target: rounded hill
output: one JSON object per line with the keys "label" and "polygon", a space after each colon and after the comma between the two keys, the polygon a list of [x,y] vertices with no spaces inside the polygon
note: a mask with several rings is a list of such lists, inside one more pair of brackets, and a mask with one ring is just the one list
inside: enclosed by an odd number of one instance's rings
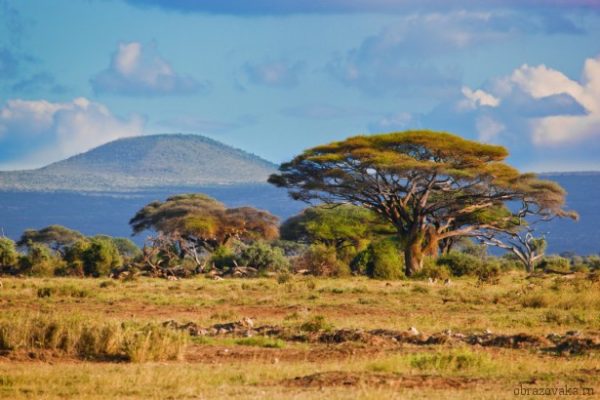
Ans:
{"label": "rounded hill", "polygon": [[200,135],[186,134],[160,134],[120,139],[100,146],[89,151],[35,170],[0,172],[0,190],[64,190],[87,191],[117,191],[138,190],[167,187],[264,183],[269,176],[278,166],[257,156],[221,143]]}

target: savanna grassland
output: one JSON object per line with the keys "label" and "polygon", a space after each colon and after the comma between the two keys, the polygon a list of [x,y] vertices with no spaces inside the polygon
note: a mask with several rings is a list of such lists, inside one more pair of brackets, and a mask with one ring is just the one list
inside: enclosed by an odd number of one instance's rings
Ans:
{"label": "savanna grassland", "polygon": [[[596,276],[581,272],[567,277],[548,274],[532,276],[510,271],[493,284],[480,284],[473,278],[457,278],[449,285],[424,281],[384,281],[355,278],[334,279],[294,276],[278,279],[268,278],[215,280],[202,277],[174,281],[146,278],[131,280],[58,278],[2,278],[0,301],[0,398],[155,399],[261,398],[274,399],[375,399],[390,398],[501,399],[516,398],[515,390],[565,388],[580,392],[567,398],[593,398],[600,393],[600,284]],[[583,387],[595,390],[594,395],[582,394]]]}

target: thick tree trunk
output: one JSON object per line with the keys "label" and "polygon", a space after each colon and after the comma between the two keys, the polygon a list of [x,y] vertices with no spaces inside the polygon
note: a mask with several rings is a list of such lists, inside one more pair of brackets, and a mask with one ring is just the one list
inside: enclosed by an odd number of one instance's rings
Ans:
{"label": "thick tree trunk", "polygon": [[412,238],[407,244],[404,252],[405,258],[405,275],[408,277],[413,276],[417,272],[421,270],[423,266],[423,258],[422,239],[418,238]]}

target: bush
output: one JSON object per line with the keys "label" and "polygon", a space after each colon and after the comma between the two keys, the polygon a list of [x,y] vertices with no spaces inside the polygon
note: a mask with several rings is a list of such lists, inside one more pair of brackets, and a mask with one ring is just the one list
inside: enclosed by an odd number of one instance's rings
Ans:
{"label": "bush", "polygon": [[236,258],[234,253],[232,249],[228,247],[224,246],[219,246],[212,254],[210,260],[210,264],[214,266],[215,268],[220,269],[230,268],[234,266],[234,262]]}
{"label": "bush", "polygon": [[546,257],[539,263],[538,268],[543,270],[546,272],[570,272],[571,267],[570,262],[567,258],[562,257],[558,256],[549,256],[551,257]]}
{"label": "bush", "polygon": [[370,254],[366,270],[367,275],[372,278],[386,280],[401,279],[405,277],[404,272],[404,258],[401,252],[397,241],[390,239],[387,239],[369,244]]}
{"label": "bush", "polygon": [[298,270],[307,269],[312,275],[319,276],[347,276],[351,274],[349,266],[337,258],[336,248],[326,246],[322,244],[316,244],[311,246],[296,260],[296,269]]}
{"label": "bush", "polygon": [[318,315],[311,318],[300,325],[300,330],[304,332],[308,332],[312,333],[322,331],[329,331],[333,329],[333,325],[327,322],[324,316]]}
{"label": "bush", "polygon": [[85,261],[85,255],[90,246],[88,239],[82,239],[77,241],[65,250],[64,259],[66,265],[61,269],[57,271],[57,275],[70,276],[77,276],[82,277],[85,273],[85,269],[84,265]]}
{"label": "bush", "polygon": [[423,268],[413,276],[417,279],[424,279],[429,278],[437,280],[444,280],[449,278],[452,274],[450,270],[447,266],[443,265],[437,265],[435,261],[430,258],[425,258]]}
{"label": "bush", "polygon": [[372,250],[369,246],[368,248],[357,253],[355,257],[351,260],[350,267],[352,272],[357,275],[367,275],[368,266],[372,261]]}
{"label": "bush", "polygon": [[437,261],[437,265],[448,267],[454,276],[474,275],[476,271],[482,269],[483,260],[472,255],[455,251],[451,251],[450,253],[439,257]]}
{"label": "bush", "polygon": [[16,249],[16,245],[14,241],[6,237],[0,237],[0,273],[7,272],[17,266],[19,258],[19,255]]}
{"label": "bush", "polygon": [[278,272],[287,271],[289,268],[289,262],[280,248],[273,247],[266,243],[261,241],[257,241],[246,247],[244,247],[236,257],[238,265],[242,265],[256,268],[260,271],[273,271]]}
{"label": "bush", "polygon": [[595,255],[593,256],[589,256],[585,259],[585,263],[589,268],[591,270],[600,270],[600,256]]}
{"label": "bush", "polygon": [[480,283],[490,283],[494,284],[498,283],[501,270],[501,263],[494,259],[492,260],[487,260],[481,263],[479,267],[474,271],[474,273]]}
{"label": "bush", "polygon": [[27,254],[20,259],[20,272],[27,275],[34,276],[52,276],[55,274],[56,270],[62,267],[60,260],[53,256],[49,248],[43,244],[35,243],[31,243],[27,250]]}
{"label": "bush", "polygon": [[86,275],[95,277],[108,275],[113,269],[120,268],[123,264],[123,260],[119,252],[117,247],[111,239],[106,237],[95,237],[90,240],[89,247],[83,252],[84,272]]}

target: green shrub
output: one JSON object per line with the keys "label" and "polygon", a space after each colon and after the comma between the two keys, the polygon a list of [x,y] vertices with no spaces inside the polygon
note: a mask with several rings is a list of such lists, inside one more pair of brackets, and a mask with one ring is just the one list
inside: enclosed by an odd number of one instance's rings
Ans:
{"label": "green shrub", "polygon": [[307,269],[312,275],[319,276],[335,276],[339,277],[343,276],[347,276],[351,274],[350,268],[348,265],[337,258],[336,248],[326,246],[322,244],[316,244],[310,246],[296,261],[296,270],[300,270]]}
{"label": "green shrub", "polygon": [[311,318],[300,325],[300,330],[304,332],[310,332],[312,333],[322,331],[328,331],[333,329],[333,325],[327,322],[324,316],[318,315]]}
{"label": "green shrub", "polygon": [[482,262],[479,266],[474,272],[474,274],[478,279],[479,283],[498,283],[499,278],[501,270],[501,263],[495,259],[487,259],[486,261]]}
{"label": "green shrub", "polygon": [[452,273],[448,267],[444,265],[437,265],[435,261],[430,258],[425,258],[423,268],[414,275],[414,278],[419,279],[425,279],[429,278],[437,280],[444,280],[450,277]]}
{"label": "green shrub", "polygon": [[16,249],[16,245],[14,241],[6,237],[0,237],[0,273],[7,272],[11,269],[17,266],[19,259],[19,255]]}
{"label": "green shrub", "polygon": [[67,276],[77,276],[81,277],[85,275],[85,255],[90,246],[90,242],[86,239],[80,239],[73,243],[72,245],[65,249],[64,255],[65,267],[56,272],[58,275]]}
{"label": "green shrub", "polygon": [[372,250],[369,246],[367,248],[357,253],[350,263],[350,267],[352,272],[357,275],[367,275],[368,264],[372,262]]}
{"label": "green shrub", "polygon": [[483,260],[477,257],[466,253],[451,251],[450,253],[439,257],[437,261],[437,265],[448,267],[454,276],[474,275],[477,270],[482,268]]}
{"label": "green shrub", "polygon": [[538,268],[543,270],[547,272],[570,272],[571,268],[570,260],[566,258],[558,256],[550,256],[546,257],[539,263]]}
{"label": "green shrub", "polygon": [[122,267],[123,261],[117,247],[111,239],[107,237],[102,236],[98,237],[95,237],[90,240],[89,247],[83,252],[84,270],[85,275],[97,277],[100,276],[106,276],[114,269]]}
{"label": "green shrub", "polygon": [[215,268],[220,269],[230,268],[234,266],[234,262],[236,257],[232,249],[226,246],[220,246],[211,254],[210,262]]}
{"label": "green shrub", "polygon": [[405,277],[404,272],[404,258],[397,241],[390,239],[387,239],[372,243],[369,247],[371,253],[369,262],[367,264],[366,272],[369,277],[373,278],[386,280],[401,279]]}
{"label": "green shrub", "polygon": [[34,276],[43,276],[47,277],[55,275],[56,270],[62,267],[61,260],[55,257],[47,246],[37,243],[31,243],[27,249],[27,253],[20,261],[20,272],[27,275]]}
{"label": "green shrub", "polygon": [[585,258],[585,263],[589,268],[591,270],[600,270],[600,256],[596,255],[592,255],[594,256],[589,256]]}
{"label": "green shrub", "polygon": [[262,241],[256,241],[250,245],[242,248],[240,252],[236,257],[238,265],[242,265],[256,268],[260,271],[274,271],[278,272],[287,271],[289,268],[289,262],[280,248],[273,247]]}

